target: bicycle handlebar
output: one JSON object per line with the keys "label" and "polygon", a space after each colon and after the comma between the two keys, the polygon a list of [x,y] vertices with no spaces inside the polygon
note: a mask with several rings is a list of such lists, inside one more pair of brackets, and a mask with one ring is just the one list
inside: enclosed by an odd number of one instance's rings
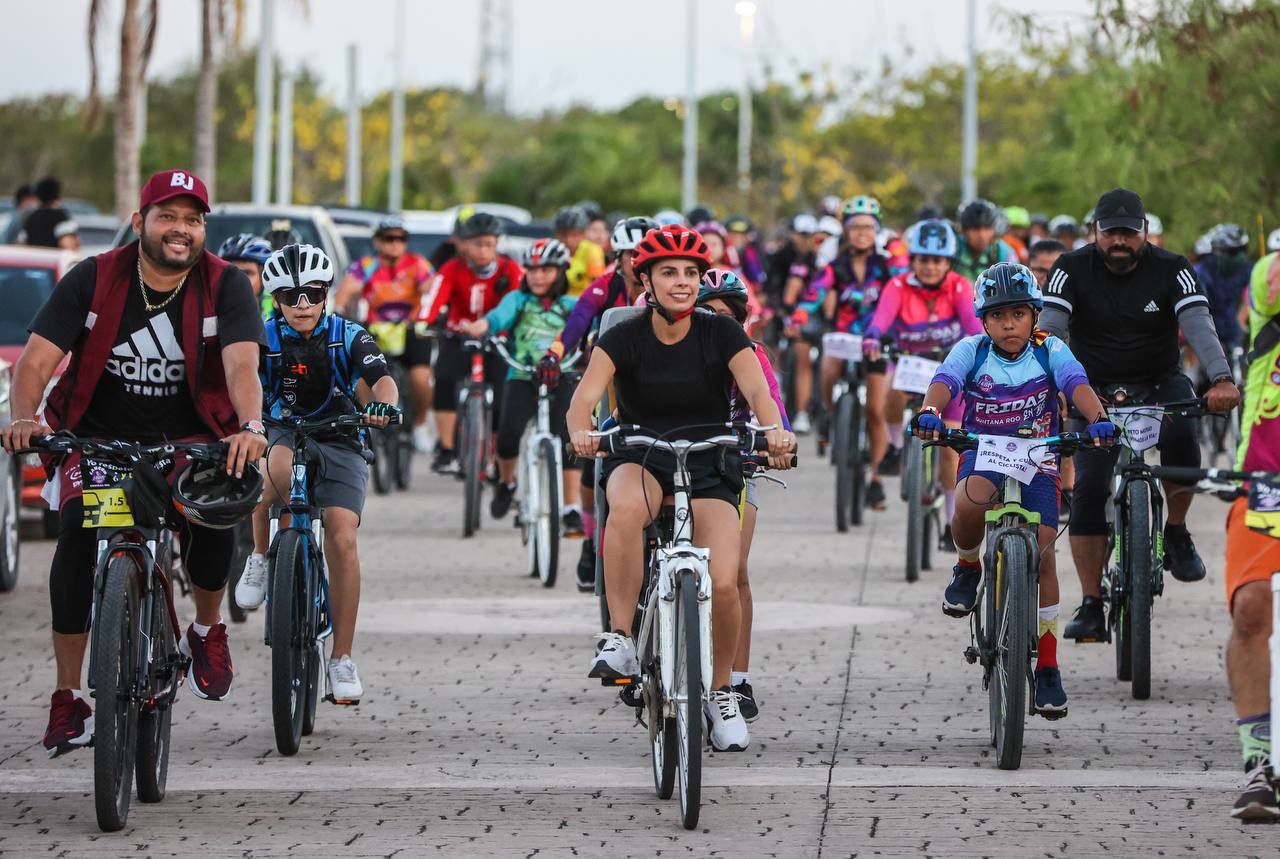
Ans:
{"label": "bicycle handlebar", "polygon": [[[1052,447],[1067,455],[1080,450],[1101,450],[1087,432],[1065,432],[1054,436],[1032,439],[1038,447]],[[925,446],[945,446],[957,451],[973,450],[977,448],[980,434],[957,429],[946,429],[939,440],[924,440]]]}
{"label": "bicycle handlebar", "polygon": [[1240,471],[1212,468],[1207,469],[1176,466],[1151,466],[1149,470],[1154,477],[1165,480],[1184,482],[1185,481],[1208,481],[1231,482],[1249,481],[1280,482],[1280,473],[1260,471]]}
{"label": "bicycle handlebar", "polygon": [[[600,439],[600,449],[613,455],[628,447],[658,448],[682,459],[690,453],[707,451],[718,447],[743,451],[767,452],[769,448],[767,438],[763,433],[779,428],[775,426],[762,426],[748,422],[734,422],[723,425],[734,431],[702,440],[663,439],[636,425],[618,425],[607,430],[590,432],[591,436]],[[576,452],[571,443],[566,446],[567,451],[573,456]],[[791,467],[798,465],[798,456],[792,454]]]}
{"label": "bicycle handlebar", "polygon": [[[335,430],[339,429],[382,428],[366,422],[366,416],[362,414],[343,414],[322,418],[309,419],[295,418],[281,418],[263,417],[264,424],[287,429],[296,433],[309,434],[328,429]],[[389,425],[402,423],[403,413],[390,416]]]}
{"label": "bicycle handlebar", "polygon": [[30,447],[14,450],[14,456],[42,452],[60,454],[76,452],[101,454],[109,457],[154,459],[178,451],[184,451],[194,460],[217,462],[225,460],[228,446],[225,442],[168,442],[146,445],[120,440],[76,436],[66,430],[32,438]]}
{"label": "bicycle handlebar", "polygon": [[[537,364],[528,365],[521,362],[512,356],[501,339],[495,338],[493,342],[493,348],[497,353],[511,368],[517,371],[533,374],[537,372]],[[582,354],[581,350],[576,350],[566,355],[559,363],[562,372],[569,369],[578,361]]]}

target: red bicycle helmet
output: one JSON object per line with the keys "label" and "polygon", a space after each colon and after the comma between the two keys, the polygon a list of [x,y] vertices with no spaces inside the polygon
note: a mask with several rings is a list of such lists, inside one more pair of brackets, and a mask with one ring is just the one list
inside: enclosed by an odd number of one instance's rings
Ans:
{"label": "red bicycle helmet", "polygon": [[663,259],[688,259],[698,264],[700,273],[705,273],[712,265],[709,248],[700,234],[695,230],[679,224],[673,224],[649,231],[635,248],[633,267],[636,272],[645,271],[656,262]]}

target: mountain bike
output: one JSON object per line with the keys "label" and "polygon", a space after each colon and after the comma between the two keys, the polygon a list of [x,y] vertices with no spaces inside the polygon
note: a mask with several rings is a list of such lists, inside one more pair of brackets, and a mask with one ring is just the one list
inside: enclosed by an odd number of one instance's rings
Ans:
{"label": "mountain bike", "polygon": [[885,349],[886,359],[896,362],[892,387],[909,395],[903,417],[904,428],[903,469],[900,487],[901,497],[907,504],[905,575],[907,582],[917,582],[921,569],[932,569],[932,551],[944,529],[945,495],[937,470],[938,465],[935,451],[913,436],[910,430],[914,417],[921,405],[930,380],[941,362],[932,358],[908,354],[897,349]]}
{"label": "mountain bike", "polygon": [[641,672],[639,690],[629,690],[624,700],[636,707],[642,722],[647,715],[655,788],[660,799],[670,799],[678,776],[682,821],[686,830],[696,828],[700,812],[703,721],[702,705],[710,690],[712,667],[710,550],[694,545],[687,459],[690,454],[720,448],[748,451],[767,450],[766,427],[748,423],[724,424],[730,432],[699,441],[663,439],[636,426],[618,426],[591,434],[599,438],[601,451],[615,453],[629,447],[666,451],[674,457],[673,494],[651,527],[651,552],[638,610],[636,644]]}
{"label": "mountain bike", "polygon": [[1163,543],[1163,500],[1158,483],[1145,460],[1145,452],[1158,443],[1163,416],[1197,417],[1206,414],[1201,398],[1158,404],[1142,404],[1147,395],[1135,386],[1111,385],[1098,392],[1109,405],[1108,412],[1119,431],[1119,457],[1113,473],[1111,499],[1108,509],[1108,557],[1111,562],[1104,572],[1103,595],[1109,601],[1108,637],[1114,639],[1117,679],[1130,682],[1132,697],[1141,701],[1150,697],[1152,619],[1155,599],[1163,593],[1165,559]]}
{"label": "mountain bike", "polygon": [[850,525],[861,525],[863,521],[867,473],[865,405],[866,394],[862,361],[861,336],[843,333],[828,333],[823,336],[823,354],[844,361],[843,370],[833,389],[833,414],[830,426],[831,456],[836,478],[835,514],[837,532],[847,532]]}
{"label": "mountain bike", "polygon": [[88,682],[96,701],[94,739],[94,793],[97,822],[102,831],[119,831],[127,823],[135,774],[139,801],[160,802],[165,795],[169,759],[172,707],[190,664],[179,650],[180,631],[169,579],[173,535],[166,522],[169,510],[158,510],[135,493],[135,470],[148,467],[162,473],[174,468],[176,453],[183,452],[194,462],[224,462],[227,448],[222,442],[140,445],[122,441],[81,438],[61,432],[32,440],[32,447],[18,453],[43,452],[60,456],[79,452],[83,487],[83,527],[97,532]]}
{"label": "mountain bike", "polygon": [[455,444],[464,484],[463,537],[471,537],[480,528],[483,485],[493,463],[493,435],[492,422],[494,390],[485,380],[485,353],[493,349],[494,338],[474,339],[463,339],[463,350],[469,355],[470,369],[469,377],[460,391]]}
{"label": "mountain bike", "polygon": [[[363,415],[343,415],[314,419],[263,419],[266,424],[288,430],[293,436],[293,459],[288,503],[270,510],[270,546],[268,557],[267,608],[264,641],[271,649],[271,688],[273,725],[278,752],[289,757],[297,753],[302,737],[313,732],[318,701],[325,699],[337,704],[359,704],[335,699],[326,690],[328,678],[325,641],[332,633],[322,515],[311,499],[319,452],[311,449],[316,437],[350,434],[368,426]],[[287,526],[279,524],[282,514],[291,517]]]}
{"label": "mountain bike", "polygon": [[1022,506],[1022,477],[1030,481],[1046,453],[1056,450],[1067,456],[1077,450],[1096,449],[1087,433],[1064,433],[1056,437],[1040,438],[983,435],[952,429],[943,432],[941,440],[924,442],[925,447],[946,446],[958,451],[975,450],[978,460],[974,470],[995,471],[1003,475],[998,504],[985,513],[984,574],[979,594],[981,609],[970,613],[971,639],[963,654],[970,664],[980,664],[983,670],[983,687],[988,691],[991,740],[999,769],[1018,769],[1021,761],[1026,716],[1034,713],[1035,666],[1038,648],[1039,528],[1041,515]]}
{"label": "mountain bike", "polygon": [[[411,422],[402,422],[373,437],[371,446],[375,458],[371,466],[372,485],[378,495],[388,494],[394,489],[407,490],[410,482],[413,458],[416,451],[413,439],[413,427]],[[368,331],[375,339],[387,362],[388,371],[395,382],[400,393],[402,413],[410,415],[415,413],[407,371],[401,359],[404,354],[410,321],[383,321],[369,323]]]}
{"label": "mountain bike", "polygon": [[[553,587],[557,578],[561,529],[561,500],[563,496],[563,463],[560,439],[551,429],[552,389],[538,381],[537,388],[538,403],[536,417],[530,423],[522,443],[518,471],[517,522],[521,530],[522,544],[527,547],[530,573],[539,577],[545,587]],[[492,342],[496,353],[513,369],[537,378],[537,365],[527,365],[514,358],[499,339]],[[560,365],[562,372],[569,370],[582,354],[576,351],[565,356]]]}

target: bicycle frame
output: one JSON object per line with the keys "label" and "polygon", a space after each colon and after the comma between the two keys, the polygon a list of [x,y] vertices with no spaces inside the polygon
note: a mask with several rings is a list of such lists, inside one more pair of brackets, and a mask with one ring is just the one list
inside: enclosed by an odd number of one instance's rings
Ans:
{"label": "bicycle frame", "polygon": [[[1040,523],[1040,515],[1022,506],[1022,484],[1012,477],[1006,475],[1002,483],[1000,504],[983,514],[986,525],[984,565],[997,579],[991,584],[988,576],[983,576],[978,595],[978,603],[982,604],[990,583],[997,600],[1004,591],[1000,577],[1004,571],[994,558],[995,548],[1004,537],[1012,535],[1025,543],[1030,565],[1030,607],[1034,615],[1038,601],[1040,551],[1037,530]],[[980,610],[970,614],[971,634],[971,646],[964,652],[968,661],[979,660],[984,670],[984,689],[988,683],[995,661],[995,652],[983,634]],[[1033,635],[1028,666],[1034,666],[1038,651],[1038,639]],[[1033,667],[1029,667],[1028,682],[1034,684]],[[996,615],[1001,607],[997,604]]]}
{"label": "bicycle frame", "polygon": [[1113,544],[1111,556],[1116,574],[1110,583],[1111,611],[1116,612],[1122,597],[1127,596],[1132,587],[1129,577],[1129,559],[1125,536],[1127,529],[1124,525],[1129,521],[1127,490],[1131,482],[1140,481],[1148,484],[1150,503],[1150,536],[1153,555],[1152,562],[1152,594],[1159,597],[1163,592],[1163,514],[1164,500],[1157,480],[1151,476],[1150,466],[1145,459],[1145,452],[1136,452],[1122,442],[1119,458],[1112,480],[1112,498],[1107,510]]}

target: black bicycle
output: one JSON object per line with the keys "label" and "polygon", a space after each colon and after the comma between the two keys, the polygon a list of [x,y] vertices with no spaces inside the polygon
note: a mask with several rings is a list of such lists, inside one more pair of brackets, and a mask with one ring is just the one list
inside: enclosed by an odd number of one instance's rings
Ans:
{"label": "black bicycle", "polygon": [[469,375],[459,394],[458,417],[455,434],[455,444],[464,484],[463,537],[471,537],[480,528],[482,492],[485,480],[494,461],[494,437],[492,425],[494,389],[485,379],[485,354],[493,349],[492,338],[474,339],[463,339],[463,350],[469,357]]}
{"label": "black bicycle", "polygon": [[60,456],[79,452],[83,479],[83,528],[96,530],[98,561],[95,570],[88,682],[96,701],[94,739],[94,789],[97,823],[103,831],[118,831],[127,823],[135,774],[139,801],[158,802],[165,798],[173,705],[190,663],[179,651],[180,632],[169,577],[173,542],[167,521],[169,511],[138,491],[136,472],[149,469],[162,473],[173,468],[178,451],[199,462],[225,462],[227,446],[222,443],[171,443],[145,446],[122,441],[82,438],[63,431],[32,440],[32,447],[17,453],[43,452]]}
{"label": "black bicycle", "polygon": [[833,390],[833,414],[830,425],[831,461],[835,468],[835,516],[837,532],[847,532],[849,525],[862,525],[865,504],[868,457],[866,440],[865,403],[866,394],[862,355],[861,337],[853,334],[829,333],[823,336],[823,355],[840,359],[843,363],[842,373]]}
{"label": "black bicycle", "polygon": [[[374,458],[371,467],[372,484],[376,494],[385,495],[394,489],[407,490],[410,484],[413,458],[416,452],[413,439],[413,427],[411,422],[402,422],[373,437],[370,445]],[[387,366],[400,394],[402,413],[409,415],[415,414],[407,370],[402,361],[411,321],[375,321],[368,325],[369,334],[374,337],[387,361]]]}

